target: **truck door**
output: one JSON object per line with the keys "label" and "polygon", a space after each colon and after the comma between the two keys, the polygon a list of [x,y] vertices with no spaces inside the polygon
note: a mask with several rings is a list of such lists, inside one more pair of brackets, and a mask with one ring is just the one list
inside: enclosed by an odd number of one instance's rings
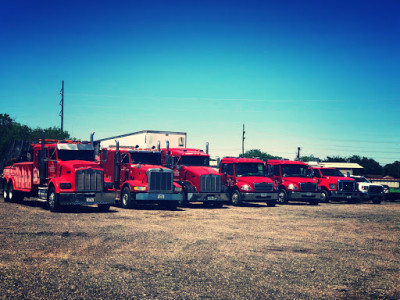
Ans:
{"label": "truck door", "polygon": [[57,176],[56,171],[57,173],[57,164],[56,151],[55,147],[49,147],[47,152],[47,156],[48,164],[47,162],[48,174],[48,179],[53,178]]}
{"label": "truck door", "polygon": [[282,181],[280,171],[280,165],[272,165],[272,173],[273,171],[272,179],[277,185],[281,184]]}
{"label": "truck door", "polygon": [[233,164],[229,163],[230,164],[223,164],[221,167],[222,175],[222,179],[224,184],[230,191],[236,182],[234,177],[234,173]]}
{"label": "truck door", "polygon": [[129,179],[130,163],[130,157],[129,153],[121,153],[121,162],[122,160],[121,166],[120,181],[123,182],[127,181]]}

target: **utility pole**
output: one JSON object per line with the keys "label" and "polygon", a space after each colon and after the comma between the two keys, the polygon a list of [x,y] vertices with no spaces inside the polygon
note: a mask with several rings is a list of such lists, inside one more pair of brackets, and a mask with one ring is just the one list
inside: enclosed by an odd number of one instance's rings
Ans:
{"label": "utility pole", "polygon": [[299,161],[300,159],[300,152],[301,148],[299,147],[298,146],[297,151],[298,149],[297,156],[296,160]]}
{"label": "utility pole", "polygon": [[244,147],[245,133],[245,126],[243,123],[242,141],[242,157],[244,157]]}
{"label": "utility pole", "polygon": [[62,80],[62,88],[60,92],[61,96],[60,107],[61,105],[61,110],[59,114],[60,117],[61,115],[61,133],[63,133],[63,123],[64,107],[64,80]]}

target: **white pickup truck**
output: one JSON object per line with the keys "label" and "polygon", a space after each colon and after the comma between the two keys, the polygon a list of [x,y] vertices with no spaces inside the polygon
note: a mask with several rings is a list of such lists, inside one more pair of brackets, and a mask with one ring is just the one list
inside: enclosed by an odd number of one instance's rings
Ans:
{"label": "white pickup truck", "polygon": [[375,184],[371,183],[368,179],[362,176],[355,176],[353,175],[349,177],[356,179],[358,190],[360,191],[361,195],[361,199],[366,199],[371,200],[375,204],[380,204],[382,200],[384,200],[385,195],[384,192],[384,188],[383,186],[379,184]]}

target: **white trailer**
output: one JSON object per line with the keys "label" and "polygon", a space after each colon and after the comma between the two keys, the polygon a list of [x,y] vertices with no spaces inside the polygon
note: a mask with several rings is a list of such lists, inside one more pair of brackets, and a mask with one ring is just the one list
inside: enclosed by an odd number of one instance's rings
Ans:
{"label": "white trailer", "polygon": [[94,141],[94,146],[98,149],[106,148],[110,146],[115,146],[116,140],[118,140],[120,146],[129,146],[134,147],[138,146],[141,148],[148,148],[157,147],[159,142],[161,148],[166,148],[166,142],[169,141],[169,147],[173,148],[186,147],[186,143],[187,133],[185,132],[159,131],[147,130],[140,131],[106,138],[101,139]]}

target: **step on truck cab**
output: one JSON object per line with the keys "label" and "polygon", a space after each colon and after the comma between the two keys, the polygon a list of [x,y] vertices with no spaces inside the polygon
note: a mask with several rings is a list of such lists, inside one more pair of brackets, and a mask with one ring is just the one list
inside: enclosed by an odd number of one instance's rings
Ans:
{"label": "step on truck cab", "polygon": [[207,150],[204,152],[203,150],[191,148],[169,148],[169,144],[167,141],[167,148],[162,149],[162,164],[167,167],[173,170],[174,181],[180,184],[183,189],[183,198],[179,205],[185,206],[190,202],[197,202],[210,203],[217,207],[222,207],[224,203],[228,200],[224,192],[222,192],[221,179],[221,175],[209,165],[210,157]]}
{"label": "step on truck cab", "polygon": [[311,176],[308,165],[303,162],[286,160],[268,160],[266,165],[268,170],[268,174],[278,187],[278,198],[277,202],[281,204],[287,203],[289,201],[299,201],[308,202],[316,206],[319,202],[321,197],[321,193],[318,187],[316,180],[312,179]]}
{"label": "step on truck cab", "polygon": [[264,161],[253,158],[224,157],[220,162],[219,171],[222,177],[222,182],[226,189],[228,198],[233,205],[239,206],[244,202],[266,202],[267,206],[275,206],[278,196],[278,192],[275,184],[267,175]]}
{"label": "step on truck cab", "polygon": [[109,209],[115,202],[109,190],[112,186],[111,182],[107,182],[104,177],[104,172],[101,166],[95,159],[95,154],[93,146],[93,133],[90,142],[51,140],[44,140],[44,133],[40,142],[32,144],[31,161],[16,163],[4,169],[2,183],[4,200],[8,202],[17,202],[21,201],[26,197],[37,197],[37,200],[47,202],[47,206],[52,212],[61,210],[62,206],[69,205],[90,205],[97,204],[100,210],[105,211]]}
{"label": "step on truck cab", "polygon": [[142,149],[137,146],[133,147],[119,146],[118,141],[115,146],[100,150],[100,160],[105,172],[106,177],[114,184],[113,190],[117,203],[121,204],[123,208],[134,208],[139,204],[157,204],[168,209],[176,209],[178,202],[183,199],[182,192],[182,188],[178,183],[173,181],[173,171],[165,167],[161,166],[161,154],[160,149]]}
{"label": "step on truck cab", "polygon": [[328,202],[331,200],[346,200],[350,203],[359,202],[360,198],[360,194],[357,188],[356,181],[352,178],[346,177],[338,170],[334,168],[312,167],[311,169],[313,178],[317,181],[319,186],[321,190],[321,202]]}

